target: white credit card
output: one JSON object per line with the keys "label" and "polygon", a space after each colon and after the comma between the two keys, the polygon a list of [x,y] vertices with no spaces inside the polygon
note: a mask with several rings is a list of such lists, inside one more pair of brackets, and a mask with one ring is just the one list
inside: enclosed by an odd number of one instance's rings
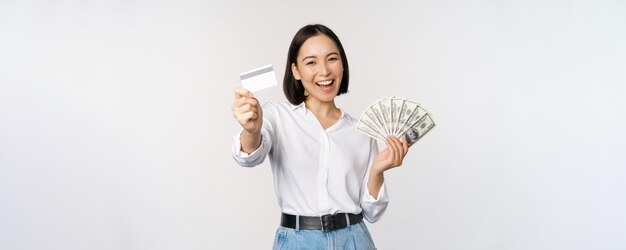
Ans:
{"label": "white credit card", "polygon": [[277,81],[272,65],[268,65],[263,67],[246,72],[240,74],[241,84],[242,82],[242,87],[252,92],[254,92],[271,87],[277,85]]}

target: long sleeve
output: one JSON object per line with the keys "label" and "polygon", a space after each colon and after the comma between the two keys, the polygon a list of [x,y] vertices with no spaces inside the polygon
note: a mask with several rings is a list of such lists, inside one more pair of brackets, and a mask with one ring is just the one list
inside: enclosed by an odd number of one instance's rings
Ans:
{"label": "long sleeve", "polygon": [[361,196],[360,201],[360,205],[363,210],[364,217],[368,222],[373,223],[379,220],[383,215],[388,205],[389,200],[385,183],[383,183],[378,195],[378,197],[373,197],[370,193],[368,187],[369,168],[371,167],[374,160],[378,154],[378,147],[375,140],[371,139],[370,142],[370,155],[368,163],[369,167],[367,171],[362,182],[363,183]]}

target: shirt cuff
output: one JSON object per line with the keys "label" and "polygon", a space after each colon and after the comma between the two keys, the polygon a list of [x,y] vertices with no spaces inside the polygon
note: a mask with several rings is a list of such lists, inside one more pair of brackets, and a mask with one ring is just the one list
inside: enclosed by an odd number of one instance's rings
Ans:
{"label": "shirt cuff", "polygon": [[379,189],[378,197],[376,197],[372,196],[370,191],[368,185],[366,185],[366,193],[365,202],[372,203],[384,203],[388,202],[388,198],[387,193],[385,182],[383,182],[380,191]]}
{"label": "shirt cuff", "polygon": [[373,223],[381,219],[388,205],[389,201],[387,194],[385,183],[383,183],[377,197],[373,197],[369,192],[369,190],[366,185],[365,190],[366,194],[363,195],[361,202],[361,206],[364,218],[371,223]]}
{"label": "shirt cuff", "polygon": [[234,138],[233,149],[233,151],[238,158],[245,159],[254,156],[261,148],[261,146],[263,142],[263,135],[261,135],[260,144],[260,146],[255,150],[249,154],[243,151],[241,151],[241,134],[243,130],[241,132],[236,134]]}

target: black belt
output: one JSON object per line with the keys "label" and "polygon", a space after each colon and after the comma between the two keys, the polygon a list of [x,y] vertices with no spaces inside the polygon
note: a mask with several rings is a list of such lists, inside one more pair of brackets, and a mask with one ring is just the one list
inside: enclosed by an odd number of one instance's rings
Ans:
{"label": "black belt", "polygon": [[362,214],[352,214],[340,213],[332,215],[323,215],[318,217],[306,216],[299,216],[299,224],[297,220],[298,216],[282,213],[281,222],[281,226],[291,228],[297,228],[297,226],[301,229],[308,229],[328,231],[345,228],[351,225],[361,222],[363,218]]}

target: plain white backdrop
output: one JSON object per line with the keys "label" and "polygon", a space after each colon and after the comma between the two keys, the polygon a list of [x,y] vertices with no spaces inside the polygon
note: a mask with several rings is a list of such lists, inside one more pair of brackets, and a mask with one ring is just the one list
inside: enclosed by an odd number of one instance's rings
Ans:
{"label": "plain white backdrop", "polygon": [[[239,168],[230,157],[231,138],[239,129],[230,112],[234,88],[239,85],[239,73],[271,63],[282,80],[289,41],[299,28],[310,23],[324,23],[336,32],[346,48],[351,70],[350,94],[337,98],[338,105],[357,117],[374,100],[387,95],[407,96],[424,104],[437,122],[436,128],[410,150],[403,166],[385,174],[391,202],[384,218],[369,227],[379,249],[626,249],[626,214],[626,113],[626,2],[617,0],[583,1],[282,1],[0,1],[0,249],[270,249],[279,218],[268,161],[254,169]],[[281,86],[257,93],[259,100],[284,100]]]}

